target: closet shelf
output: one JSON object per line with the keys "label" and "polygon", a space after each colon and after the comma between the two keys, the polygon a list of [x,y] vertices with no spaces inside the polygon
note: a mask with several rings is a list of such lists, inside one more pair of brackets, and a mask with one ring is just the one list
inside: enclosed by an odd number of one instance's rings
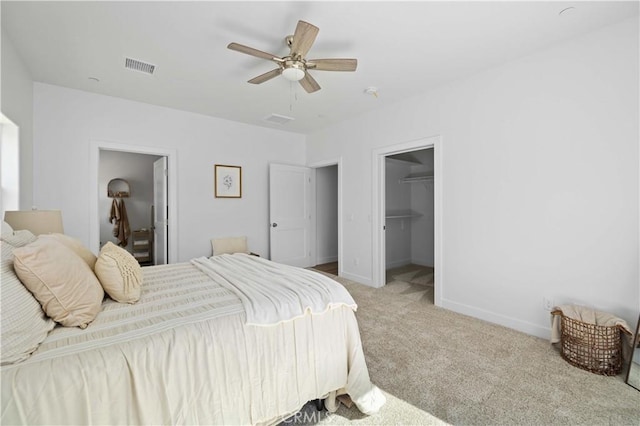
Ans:
{"label": "closet shelf", "polygon": [[428,182],[433,181],[433,175],[418,175],[414,176],[409,176],[399,179],[399,183],[409,183]]}
{"label": "closet shelf", "polygon": [[153,233],[147,229],[141,229],[132,231],[132,253],[135,259],[139,262],[141,266],[152,265]]}
{"label": "closet shelf", "polygon": [[422,214],[412,210],[396,210],[392,211],[387,211],[385,215],[386,219],[393,219],[414,218],[420,217],[423,215]]}
{"label": "closet shelf", "polygon": [[391,156],[387,156],[386,159],[399,164],[419,165],[424,164],[412,153],[402,153]]}

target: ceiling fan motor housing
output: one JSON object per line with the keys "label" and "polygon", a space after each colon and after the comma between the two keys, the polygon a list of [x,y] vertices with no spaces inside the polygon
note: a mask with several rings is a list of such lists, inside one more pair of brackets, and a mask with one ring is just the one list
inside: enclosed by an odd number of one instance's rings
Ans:
{"label": "ceiling fan motor housing", "polygon": [[285,37],[285,44],[290,48],[293,42],[293,35],[289,35]]}

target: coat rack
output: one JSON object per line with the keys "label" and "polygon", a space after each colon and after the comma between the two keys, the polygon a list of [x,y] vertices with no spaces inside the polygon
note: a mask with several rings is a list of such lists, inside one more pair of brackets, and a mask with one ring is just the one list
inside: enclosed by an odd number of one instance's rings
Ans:
{"label": "coat rack", "polygon": [[129,183],[125,180],[120,178],[116,178],[109,181],[107,188],[108,196],[110,198],[128,198],[130,195],[130,187]]}

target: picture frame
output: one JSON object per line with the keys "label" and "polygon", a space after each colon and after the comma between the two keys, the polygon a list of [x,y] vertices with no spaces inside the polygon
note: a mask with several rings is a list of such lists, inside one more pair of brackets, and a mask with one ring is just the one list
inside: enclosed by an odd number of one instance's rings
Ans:
{"label": "picture frame", "polygon": [[224,165],[216,164],[214,168],[215,184],[215,198],[242,198],[242,168],[239,166]]}

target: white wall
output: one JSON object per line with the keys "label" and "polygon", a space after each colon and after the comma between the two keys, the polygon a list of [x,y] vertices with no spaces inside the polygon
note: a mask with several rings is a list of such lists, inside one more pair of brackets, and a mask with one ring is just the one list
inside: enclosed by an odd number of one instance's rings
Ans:
{"label": "white wall", "polygon": [[[99,200],[100,246],[109,241],[117,244],[117,238],[113,236],[114,225],[109,222],[110,211],[113,199],[107,196],[107,187],[110,180],[117,178],[126,180],[130,187],[130,197],[123,199],[131,231],[143,228],[150,229],[152,225],[151,212],[154,196],[153,163],[161,157],[153,155],[134,153],[129,153],[105,150],[100,150],[98,188]],[[128,247],[130,251],[132,242],[130,237]]]}
{"label": "white wall", "polygon": [[638,21],[634,18],[577,38],[431,92],[333,126],[308,137],[308,162],[343,157],[345,219],[343,231],[345,276],[366,282],[371,280],[372,150],[437,134],[442,135],[442,166],[443,306],[540,336],[549,336],[549,315],[542,307],[542,296],[553,298],[557,303],[582,302],[619,315],[634,324],[639,310],[639,242],[638,217],[639,194]]}
{"label": "white wall", "polygon": [[[60,208],[63,212],[65,232],[78,238],[88,245],[90,220],[99,220],[89,215],[90,177],[97,172],[89,169],[90,145],[92,141],[173,149],[177,151],[178,259],[182,261],[211,254],[210,239],[217,236],[247,235],[251,250],[268,257],[268,166],[270,162],[304,164],[305,158],[304,135],[262,128],[196,114],[34,82],[34,203],[41,208]],[[243,186],[241,199],[214,199],[214,163],[242,166]]]}
{"label": "white wall", "polygon": [[316,169],[316,214],[317,238],[316,242],[317,252],[317,263],[321,264],[338,261],[338,165],[322,167]]}
{"label": "white wall", "polygon": [[33,185],[33,88],[31,75],[3,29],[1,35],[1,87],[0,106],[1,112],[19,128],[19,153],[20,159],[19,176],[20,184],[19,201],[20,209],[30,209],[34,205],[32,189]]}

